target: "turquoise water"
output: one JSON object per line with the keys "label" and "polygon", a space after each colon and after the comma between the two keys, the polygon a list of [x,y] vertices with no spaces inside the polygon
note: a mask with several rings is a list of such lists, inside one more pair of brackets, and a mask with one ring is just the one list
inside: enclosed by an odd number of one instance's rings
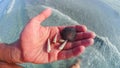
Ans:
{"label": "turquoise water", "polygon": [[18,40],[21,31],[29,19],[33,17],[47,7],[51,7],[53,12],[51,17],[45,21],[42,25],[45,26],[71,25],[80,24],[85,24],[88,28],[90,30],[94,31],[97,35],[96,39],[95,37],[95,42],[93,46],[88,47],[84,53],[82,55],[68,60],[60,61],[48,64],[43,64],[45,65],[39,64],[32,64],[30,63],[20,64],[26,68],[67,68],[77,59],[75,58],[80,58],[82,59],[81,64],[81,68],[120,68],[120,41],[120,28],[119,30],[120,24],[120,0],[35,0],[37,1],[31,0],[0,0],[0,41],[3,42],[9,43],[14,42],[17,38]]}

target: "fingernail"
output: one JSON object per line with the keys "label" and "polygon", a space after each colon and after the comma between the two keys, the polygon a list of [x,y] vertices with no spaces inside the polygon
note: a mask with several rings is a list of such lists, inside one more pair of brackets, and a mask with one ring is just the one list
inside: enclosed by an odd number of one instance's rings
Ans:
{"label": "fingernail", "polygon": [[47,52],[49,53],[51,50],[50,39],[48,39],[47,44]]}
{"label": "fingernail", "polygon": [[62,50],[65,46],[67,42],[67,39],[59,48],[59,50]]}

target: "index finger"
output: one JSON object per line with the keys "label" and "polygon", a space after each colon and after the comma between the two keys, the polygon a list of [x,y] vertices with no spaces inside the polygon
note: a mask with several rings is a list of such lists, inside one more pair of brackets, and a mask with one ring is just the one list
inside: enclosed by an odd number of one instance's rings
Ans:
{"label": "index finger", "polygon": [[59,52],[58,56],[58,60],[62,60],[74,57],[79,55],[83,53],[85,49],[85,47],[83,46],[79,46],[68,50],[63,50],[60,52]]}
{"label": "index finger", "polygon": [[75,25],[73,26],[58,26],[60,33],[64,28],[68,27],[75,28],[77,32],[86,32],[87,31],[87,27],[84,25]]}

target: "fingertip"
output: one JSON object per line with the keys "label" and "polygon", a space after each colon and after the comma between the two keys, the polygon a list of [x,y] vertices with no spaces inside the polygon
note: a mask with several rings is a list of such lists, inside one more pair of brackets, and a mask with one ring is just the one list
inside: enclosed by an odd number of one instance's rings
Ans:
{"label": "fingertip", "polygon": [[79,31],[82,32],[80,31],[84,32],[87,31],[87,27],[84,25],[77,25],[76,27],[78,32]]}
{"label": "fingertip", "polygon": [[82,27],[84,32],[87,31],[87,27],[85,25],[81,25],[81,27]]}
{"label": "fingertip", "polygon": [[82,53],[85,51],[85,46],[79,46],[78,49],[79,47],[79,52]]}
{"label": "fingertip", "polygon": [[52,12],[51,8],[47,8],[41,12],[39,13],[41,14],[39,14],[35,17],[32,19],[37,21],[40,23],[41,23],[45,20],[50,16]]}
{"label": "fingertip", "polygon": [[46,8],[46,11],[51,12],[53,10],[50,8]]}
{"label": "fingertip", "polygon": [[94,39],[92,38],[88,39],[87,39],[83,41],[82,40],[82,45],[83,43],[85,47],[86,47],[90,46],[94,44]]}
{"label": "fingertip", "polygon": [[82,54],[85,50],[85,46],[80,46],[80,47]]}
{"label": "fingertip", "polygon": [[47,8],[46,9],[46,10],[51,11],[51,8],[49,7]]}
{"label": "fingertip", "polygon": [[96,37],[96,33],[91,31],[87,33],[91,34],[90,35],[90,38],[95,38]]}
{"label": "fingertip", "polygon": [[77,56],[81,54],[85,51],[85,46],[80,46],[76,47],[73,51],[74,56]]}
{"label": "fingertip", "polygon": [[94,43],[94,39],[89,39],[90,43],[90,45],[93,45]]}
{"label": "fingertip", "polygon": [[96,33],[94,32],[92,32],[93,39],[94,38],[96,37]]}
{"label": "fingertip", "polygon": [[46,17],[46,18],[50,16],[52,12],[52,9],[50,8],[46,8],[43,12],[43,13]]}

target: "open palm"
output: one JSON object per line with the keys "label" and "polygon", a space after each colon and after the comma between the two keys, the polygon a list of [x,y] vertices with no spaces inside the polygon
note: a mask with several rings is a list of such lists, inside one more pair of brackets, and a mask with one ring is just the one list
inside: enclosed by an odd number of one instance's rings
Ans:
{"label": "open palm", "polygon": [[[63,26],[47,27],[41,26],[40,23],[41,23],[51,15],[51,10],[52,9],[48,8],[46,9],[41,13],[37,16],[31,19],[28,23],[23,30],[21,34],[20,40],[23,54],[24,61],[28,62],[39,63],[47,63],[59,60],[70,58],[76,56],[80,54],[84,51],[85,47],[89,45],[92,45],[94,41],[93,40],[94,36],[95,38],[95,34],[92,32],[87,32],[87,31],[86,27],[81,25],[71,26]],[[58,34],[58,38],[56,39],[60,39],[61,38],[60,35],[60,31],[66,27],[71,27],[76,28],[77,32],[77,34],[76,41],[72,42],[73,43],[69,42],[68,42],[63,50],[59,50],[58,48],[60,45],[60,43],[52,44],[52,41],[56,34]],[[51,49],[50,53],[47,53],[47,43],[48,37],[51,41],[51,45],[52,51]]]}

